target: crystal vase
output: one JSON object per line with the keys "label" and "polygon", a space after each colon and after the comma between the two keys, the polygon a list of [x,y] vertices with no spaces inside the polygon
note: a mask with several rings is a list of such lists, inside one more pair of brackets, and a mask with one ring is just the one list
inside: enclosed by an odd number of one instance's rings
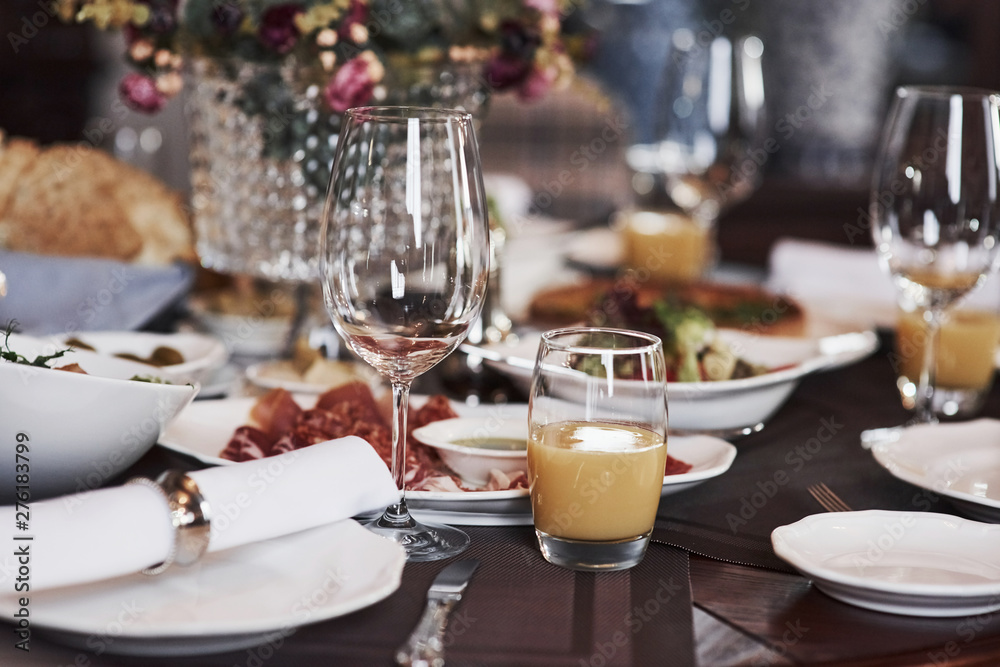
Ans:
{"label": "crystal vase", "polygon": [[[322,98],[323,72],[288,61],[279,65],[241,60],[189,59],[186,110],[189,125],[192,201],[197,247],[203,266],[223,273],[249,275],[271,280],[312,283],[317,277],[320,216],[341,122],[341,115],[325,110]],[[374,102],[381,104],[462,108],[481,121],[488,109],[489,91],[478,63],[450,63],[430,66],[390,62],[383,84],[376,89]],[[472,338],[473,342],[502,339],[510,329],[510,321],[500,307],[500,259],[503,237],[498,231],[494,239],[493,271],[482,326]]]}

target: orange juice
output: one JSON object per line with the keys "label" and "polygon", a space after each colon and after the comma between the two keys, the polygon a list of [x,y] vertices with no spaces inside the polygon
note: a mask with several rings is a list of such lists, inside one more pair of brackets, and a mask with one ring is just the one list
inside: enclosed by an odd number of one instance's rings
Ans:
{"label": "orange juice", "polygon": [[[958,309],[948,312],[939,334],[936,362],[936,386],[945,389],[984,389],[990,385],[994,372],[994,357],[1000,337],[1000,314],[970,309]],[[926,325],[919,310],[909,312],[901,311],[898,319],[896,339],[896,351],[899,362],[899,374],[915,384],[919,379],[926,335]]]}
{"label": "orange juice", "polygon": [[692,282],[700,279],[712,262],[714,250],[711,231],[708,225],[701,224],[686,216],[671,213],[648,211],[635,211],[626,215],[621,230],[625,248],[625,263],[629,268],[648,271],[654,280],[666,282]]}
{"label": "orange juice", "polygon": [[532,432],[528,445],[528,475],[535,528],[546,534],[568,539],[586,541],[611,541],[632,538],[648,533],[653,525],[662,487],[666,454],[666,443],[664,438],[650,431],[627,425],[591,422],[561,422],[546,425]]}

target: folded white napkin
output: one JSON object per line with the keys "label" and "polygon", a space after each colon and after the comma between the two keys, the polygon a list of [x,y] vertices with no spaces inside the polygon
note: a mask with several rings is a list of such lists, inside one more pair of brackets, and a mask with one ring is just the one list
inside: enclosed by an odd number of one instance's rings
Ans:
{"label": "folded white napkin", "polygon": [[[898,292],[887,272],[881,266],[875,250],[871,248],[857,248],[829,243],[786,238],[778,240],[772,248],[769,258],[769,275],[766,286],[773,291],[789,295],[799,301],[808,309],[833,320],[845,320],[868,326],[895,327]],[[1000,280],[992,278],[978,290],[968,297],[967,303],[976,307],[993,310],[1000,308]]]}
{"label": "folded white napkin", "polygon": [[[211,536],[208,551],[217,551],[297,532],[383,508],[400,498],[387,466],[368,443],[354,436],[318,444],[271,458],[191,472],[210,508]],[[134,573],[166,559],[174,536],[165,499],[155,490],[143,485],[127,485],[27,504],[28,508],[13,506],[0,507],[0,522],[10,536],[0,561],[0,589],[3,593],[24,592],[88,582]],[[27,510],[26,529],[18,529],[19,522]],[[26,583],[31,587],[22,591],[16,585]]]}
{"label": "folded white napkin", "polygon": [[142,327],[185,295],[192,284],[194,273],[192,268],[184,265],[158,267],[134,265],[116,261],[88,258],[50,257],[18,252],[0,251],[0,268],[7,277],[7,295],[0,300],[0,325],[17,318],[20,332],[36,335],[65,334],[77,331],[130,330]]}

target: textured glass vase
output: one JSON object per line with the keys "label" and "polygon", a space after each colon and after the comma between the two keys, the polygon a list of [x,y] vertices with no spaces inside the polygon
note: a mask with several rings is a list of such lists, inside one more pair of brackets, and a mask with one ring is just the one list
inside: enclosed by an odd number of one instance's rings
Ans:
{"label": "textured glass vase", "polygon": [[[321,80],[314,70],[288,62],[278,65],[244,61],[191,58],[188,74],[186,113],[189,122],[192,201],[198,250],[203,266],[223,273],[242,274],[283,281],[315,281],[317,274],[318,233],[324,197],[340,126],[340,116],[323,110]],[[490,97],[477,65],[389,67],[383,86],[377,91],[376,103],[461,108],[481,119]]]}

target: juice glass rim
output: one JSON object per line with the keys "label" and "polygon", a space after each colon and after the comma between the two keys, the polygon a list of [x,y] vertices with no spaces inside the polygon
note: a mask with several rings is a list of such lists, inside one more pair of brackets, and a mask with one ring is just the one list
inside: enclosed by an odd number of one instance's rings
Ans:
{"label": "juice glass rim", "polygon": [[[644,332],[620,328],[602,327],[563,327],[544,332],[541,336],[541,345],[548,349],[568,352],[609,354],[616,355],[629,355],[640,354],[662,349],[662,341],[658,336]],[[636,343],[622,347],[610,347],[582,344],[574,342],[558,342],[560,338],[571,336],[580,336],[587,334],[608,334],[627,338],[632,340]]]}

